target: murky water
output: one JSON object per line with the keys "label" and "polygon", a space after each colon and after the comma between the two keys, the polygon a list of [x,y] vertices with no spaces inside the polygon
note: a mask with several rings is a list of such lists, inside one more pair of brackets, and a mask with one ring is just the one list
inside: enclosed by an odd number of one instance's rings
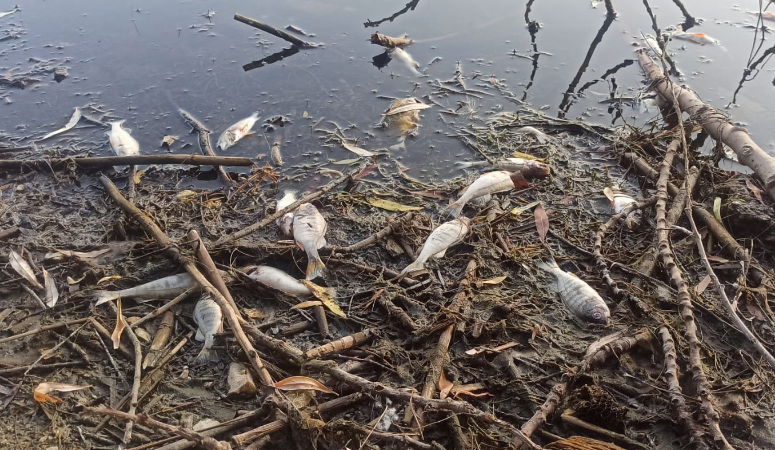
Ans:
{"label": "murky water", "polygon": [[[620,107],[599,103],[612,95],[630,97],[643,88],[643,77],[635,59],[633,42],[642,42],[641,33],[654,33],[643,3],[613,0],[619,17],[607,25],[604,5],[593,8],[589,1],[537,0],[525,3],[510,1],[419,0],[414,2],[289,0],[282,2],[234,0],[165,2],[84,0],[77,2],[24,1],[19,12],[0,19],[0,29],[19,38],[0,41],[0,67],[10,80],[42,61],[69,66],[69,77],[57,84],[50,73],[34,75],[42,81],[22,89],[0,86],[0,136],[5,143],[22,144],[64,125],[76,106],[92,105],[127,123],[145,153],[168,151],[160,146],[162,137],[169,134],[183,137],[171,147],[174,152],[198,152],[196,140],[176,112],[182,107],[205,121],[217,136],[229,125],[257,110],[263,120],[274,115],[285,115],[292,123],[272,131],[256,125],[257,136],[240,142],[226,153],[268,159],[276,133],[282,133],[285,166],[352,158],[353,154],[338,146],[324,147],[312,124],[331,129],[328,119],[337,123],[364,148],[375,149],[394,144],[396,138],[374,127],[391,101],[384,97],[428,96],[450,110],[458,110],[460,101],[469,101],[480,116],[488,112],[516,108],[492,87],[493,79],[549,115],[561,115],[609,125],[627,122],[640,126],[659,114],[626,104]],[[684,82],[715,107],[727,107],[745,69],[756,34],[743,23],[756,23],[756,17],[745,11],[759,8],[754,0],[735,6],[724,2],[686,0],[686,10],[703,22],[692,29],[719,39],[721,46],[672,41],[671,52]],[[400,156],[414,176],[435,179],[448,177],[452,159],[475,157],[453,134],[456,128],[434,108],[424,111],[419,137],[407,139],[407,149]],[[765,64],[754,79],[745,83],[728,111],[768,151],[775,154],[775,121],[770,106],[775,102],[774,67]],[[304,50],[273,63],[245,71],[244,66],[289,48],[288,43],[232,19],[236,12],[282,28],[291,23],[314,35],[303,39],[326,44],[321,48]],[[384,50],[367,40],[375,30],[394,36],[406,33],[417,42],[408,49],[428,77],[417,77],[396,59],[379,70],[372,60]],[[63,152],[110,153],[103,129],[85,124],[37,146],[44,152],[63,145]],[[485,92],[478,97],[439,92],[437,81],[452,78],[458,60],[469,88]],[[672,0],[650,2],[661,28],[678,25],[686,19]],[[527,20],[540,23],[532,44]],[[762,51],[772,46],[773,37],[766,33]],[[373,28],[373,22],[407,10]],[[0,10],[9,10],[14,4],[6,2]],[[536,64],[529,58],[540,51]]]}

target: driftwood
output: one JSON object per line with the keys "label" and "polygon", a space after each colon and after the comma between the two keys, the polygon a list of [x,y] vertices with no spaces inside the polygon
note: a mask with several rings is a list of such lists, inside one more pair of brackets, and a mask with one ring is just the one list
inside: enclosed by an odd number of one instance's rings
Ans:
{"label": "driftwood", "polygon": [[666,77],[658,66],[645,51],[641,50],[638,53],[639,62],[653,86],[669,105],[673,105],[673,100],[677,101],[682,111],[687,112],[710,136],[730,147],[736,154],[740,162],[752,169],[757,176],[763,181],[765,188],[771,198],[775,200],[775,159],[762,150],[749,136],[745,129],[732,124],[727,117],[709,105],[702,102],[693,91],[679,86]]}
{"label": "driftwood", "polygon": [[235,13],[234,18],[236,20],[285,40],[298,47],[303,48],[314,48],[319,46],[319,44],[307,42],[300,39],[282,30],[254,19]]}
{"label": "driftwood", "polygon": [[8,170],[30,168],[57,170],[63,170],[72,164],[79,168],[99,168],[115,166],[134,165],[168,164],[181,165],[215,165],[238,166],[252,166],[253,162],[248,158],[238,157],[209,156],[176,154],[162,154],[156,155],[119,156],[97,157],[58,158],[29,160],[0,160],[0,170]]}

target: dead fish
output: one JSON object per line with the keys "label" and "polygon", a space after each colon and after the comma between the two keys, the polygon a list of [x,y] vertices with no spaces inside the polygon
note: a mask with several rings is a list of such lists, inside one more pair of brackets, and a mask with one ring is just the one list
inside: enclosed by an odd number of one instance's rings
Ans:
{"label": "dead fish", "polygon": [[[276,220],[276,224],[280,227],[283,233],[289,237],[292,233],[292,229],[294,214],[292,211],[286,213],[281,217]],[[297,201],[296,192],[295,190],[285,190],[282,198],[278,200],[275,211],[280,211],[293,203]]]}
{"label": "dead fish", "polygon": [[251,131],[256,121],[259,119],[258,112],[255,112],[246,118],[241,120],[227,128],[219,137],[217,145],[221,150],[226,150],[244,137],[254,134]]}
{"label": "dead fish", "polygon": [[221,308],[209,294],[205,294],[200,299],[195,306],[193,313],[193,318],[198,327],[195,339],[200,342],[204,341],[203,348],[194,360],[195,363],[202,364],[218,361],[217,353],[211,348],[214,342],[215,334],[223,331],[223,317]]}
{"label": "dead fish", "polygon": [[517,133],[527,134],[533,136],[538,142],[542,144],[547,142],[549,138],[546,134],[535,128],[530,126],[526,126],[520,128],[514,131]]}
{"label": "dead fish", "polygon": [[680,32],[678,33],[674,33],[672,37],[683,40],[688,40],[704,46],[705,45],[716,45],[721,46],[720,41],[711,37],[704,33],[692,33]]}
{"label": "dead fish", "polygon": [[[263,285],[291,296],[298,297],[306,297],[312,295],[311,291],[302,283],[294,277],[279,269],[263,265],[256,268],[247,276]],[[336,289],[332,287],[326,287],[325,290],[331,297],[336,297]]]}
{"label": "dead fish", "polygon": [[409,53],[402,49],[398,47],[391,50],[391,55],[395,57],[399,60],[403,62],[406,66],[414,75],[419,76],[425,76],[417,70],[420,66],[412,57]]}
{"label": "dead fish", "polygon": [[16,12],[20,11],[20,10],[17,5],[13,10],[8,11],[4,12],[0,12],[0,18],[2,18],[15,13]]}
{"label": "dead fish", "polygon": [[475,198],[489,194],[493,194],[527,186],[527,182],[520,172],[495,171],[483,174],[467,187],[464,193],[453,203],[446,208],[441,214],[455,217],[459,216],[463,208],[467,202]]}
{"label": "dead fish", "polygon": [[129,132],[121,126],[126,121],[124,120],[110,122],[111,130],[105,134],[109,137],[109,141],[112,149],[117,156],[134,156],[139,155],[139,144],[137,140],[133,138]]}
{"label": "dead fish", "polygon": [[318,250],[326,245],[326,241],[324,236],[327,229],[326,221],[315,206],[309,203],[305,203],[300,205],[294,215],[293,228],[293,237],[299,247],[307,253],[308,261],[306,272],[306,279],[311,280],[323,275],[325,270],[325,266],[318,253]]}
{"label": "dead fish", "polygon": [[463,240],[470,228],[470,220],[466,217],[461,217],[451,221],[446,222],[435,228],[426,240],[416,260],[402,270],[401,274],[407,273],[423,269],[425,264],[429,258],[433,257],[438,259],[444,257],[447,249]]}
{"label": "dead fish", "polygon": [[[770,11],[765,11],[761,13],[761,17],[764,21],[765,20],[775,21],[775,13]],[[747,13],[755,16],[759,16],[760,14],[759,12],[755,11],[747,11]]]}
{"label": "dead fish", "polygon": [[493,164],[487,161],[465,162],[456,162],[455,165],[462,169],[473,167],[490,167],[494,169],[512,172],[521,172],[526,177],[543,177],[549,175],[551,169],[547,164],[534,160],[523,158],[512,157],[494,161]]}
{"label": "dead fish", "polygon": [[610,313],[609,308],[597,292],[585,282],[569,272],[562,271],[552,257],[549,261],[537,263],[537,267],[554,275],[555,281],[551,286],[552,289],[559,293],[562,300],[567,309],[577,317],[585,321],[594,323],[607,324],[610,318]]}
{"label": "dead fish", "polygon": [[281,153],[281,140],[279,137],[274,140],[274,143],[271,148],[271,157],[273,161],[277,166],[283,166],[283,161]]}
{"label": "dead fish", "polygon": [[[609,200],[611,204],[614,214],[618,214],[622,212],[631,205],[637,204],[637,202],[634,198],[622,193],[615,193],[610,187],[606,187],[603,192]],[[639,208],[632,211],[625,217],[624,222],[628,229],[633,229],[641,224],[642,212]]]}
{"label": "dead fish", "polygon": [[94,290],[92,293],[98,305],[115,300],[120,297],[123,299],[132,298],[142,301],[147,301],[168,298],[172,298],[182,293],[188,289],[198,284],[189,273],[182,273],[159,279],[134,287],[116,291]]}
{"label": "dead fish", "polygon": [[9,256],[9,262],[14,270],[36,288],[43,290],[44,286],[39,282],[28,262],[15,251],[11,250]]}

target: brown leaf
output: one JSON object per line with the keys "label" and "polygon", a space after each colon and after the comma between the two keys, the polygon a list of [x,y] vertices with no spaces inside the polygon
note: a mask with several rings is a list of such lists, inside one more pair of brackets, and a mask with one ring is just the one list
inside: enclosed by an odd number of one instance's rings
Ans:
{"label": "brown leaf", "polygon": [[443,400],[446,398],[449,393],[452,389],[453,383],[446,379],[445,375],[443,371],[441,371],[439,382],[439,398]]}
{"label": "brown leaf", "polygon": [[56,286],[55,282],[53,278],[46,269],[42,267],[42,272],[45,284],[46,302],[47,307],[54,307],[59,299],[59,293]]}
{"label": "brown leaf", "polygon": [[459,389],[461,390],[456,390],[453,394],[454,396],[459,398],[460,395],[464,395],[472,397],[480,397],[491,396],[493,395],[489,393],[485,391],[486,392],[478,393],[479,394],[463,389]]}
{"label": "brown leaf", "polygon": [[310,300],[312,301],[307,301],[299,303],[295,305],[290,308],[291,310],[298,309],[303,309],[312,307],[317,306],[323,306],[323,302],[319,300]]}
{"label": "brown leaf", "polygon": [[535,222],[539,237],[542,243],[545,243],[546,238],[549,228],[549,220],[547,215],[541,203],[539,203],[534,210]]}
{"label": "brown leaf", "polygon": [[701,295],[707,288],[709,285],[711,281],[711,279],[710,275],[706,275],[700,282],[697,286],[696,289],[697,295]]}
{"label": "brown leaf", "polygon": [[405,37],[394,38],[386,35],[376,32],[371,35],[370,43],[380,45],[387,48],[403,47],[412,44],[414,41]]}
{"label": "brown leaf", "polygon": [[114,349],[118,349],[120,345],[121,334],[126,327],[127,326],[124,320],[122,312],[122,304],[121,297],[118,297],[116,302],[117,314],[116,326],[111,336],[111,341],[112,339]]}
{"label": "brown leaf", "polygon": [[338,395],[337,393],[331,390],[318,381],[308,377],[302,376],[292,376],[290,377],[275,383],[275,388],[288,391],[301,390],[312,390]]}
{"label": "brown leaf", "polygon": [[343,318],[346,318],[346,314],[342,310],[336,302],[335,298],[331,294],[330,290],[315,284],[308,280],[299,280],[313,295],[316,298],[324,305],[336,315]]}
{"label": "brown leaf", "polygon": [[762,199],[762,190],[760,189],[755,185],[748,179],[746,179],[746,185],[748,188],[760,203],[764,204],[763,200]]}
{"label": "brown leaf", "polygon": [[82,386],[53,382],[45,382],[39,384],[34,390],[33,394],[34,400],[40,403],[60,403],[63,401],[56,397],[47,395],[52,392],[70,392],[90,388],[90,385]]}

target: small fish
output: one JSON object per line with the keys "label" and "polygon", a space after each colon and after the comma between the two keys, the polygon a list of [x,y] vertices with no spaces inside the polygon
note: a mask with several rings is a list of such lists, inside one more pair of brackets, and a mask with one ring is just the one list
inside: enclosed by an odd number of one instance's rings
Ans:
{"label": "small fish", "polygon": [[110,122],[111,130],[105,134],[109,137],[110,145],[114,152],[118,156],[134,156],[139,155],[139,144],[137,140],[133,138],[129,132],[121,126],[126,120],[119,120],[121,121]]}
{"label": "small fish", "polygon": [[198,327],[195,339],[200,342],[205,341],[202,349],[193,362],[200,364],[204,364],[210,362],[214,362],[219,360],[216,352],[211,348],[214,342],[214,338],[215,334],[223,331],[223,320],[222,311],[220,307],[209,294],[204,294],[196,304],[193,313],[193,318]]}
{"label": "small fish", "polygon": [[554,275],[555,281],[551,286],[552,289],[559,293],[562,300],[567,309],[577,317],[588,322],[604,324],[607,324],[610,318],[610,313],[609,308],[597,292],[585,282],[574,275],[560,269],[552,257],[548,262],[538,262],[537,267]]}
{"label": "small fish", "polygon": [[419,76],[425,76],[416,69],[420,67],[418,62],[415,61],[409,53],[402,49],[396,46],[391,52],[391,54],[404,63],[407,67],[414,75]]}
{"label": "small fish", "polygon": [[116,291],[93,290],[92,293],[98,305],[115,300],[120,297],[123,299],[132,298],[142,301],[147,301],[168,298],[172,298],[197,285],[197,283],[189,273],[182,273],[159,279],[134,287]]}
{"label": "small fish", "polygon": [[[263,285],[291,296],[298,297],[305,297],[313,295],[309,289],[296,278],[279,269],[263,265],[256,268],[247,276]],[[326,287],[325,290],[331,297],[336,297],[336,289],[332,287]]]}
{"label": "small fish", "polygon": [[470,228],[470,220],[466,217],[461,217],[450,221],[446,222],[435,228],[426,240],[416,260],[402,270],[401,274],[407,273],[423,269],[425,264],[429,258],[433,257],[437,259],[444,257],[447,249],[463,240]]}
{"label": "small fish", "polygon": [[[276,220],[276,224],[280,227],[283,233],[289,237],[292,233],[292,227],[294,218],[294,214],[292,211],[286,213],[281,217]],[[285,190],[282,198],[278,200],[275,211],[279,211],[297,201],[296,192],[295,190]]]}
{"label": "small fish", "polygon": [[28,262],[15,251],[11,250],[9,256],[9,262],[14,270],[36,288],[43,290],[44,286],[39,282]]}
{"label": "small fish", "polygon": [[327,225],[325,220],[315,206],[309,203],[305,203],[300,205],[294,215],[293,228],[293,237],[299,247],[307,253],[308,261],[306,272],[306,279],[311,280],[323,275],[325,270],[325,266],[318,253],[318,250],[326,245],[326,241],[324,236],[327,229]]}
{"label": "small fish", "polygon": [[217,145],[221,150],[225,150],[234,145],[241,139],[245,137],[253,134],[251,131],[255,123],[259,119],[258,112],[255,112],[246,118],[241,120],[227,128],[219,137]]}
{"label": "small fish", "polygon": [[441,214],[452,217],[458,217],[466,203],[475,198],[489,194],[493,194],[527,186],[527,183],[520,172],[496,171],[483,174],[470,185],[466,188],[464,193],[453,203],[448,206]]}
{"label": "small fish", "polygon": [[524,176],[529,178],[538,177],[543,177],[549,175],[551,169],[548,165],[538,161],[522,158],[511,157],[495,161],[492,163],[486,161],[466,162],[456,162],[455,165],[462,169],[473,167],[490,167],[497,170],[503,170],[511,172],[521,172]]}
{"label": "small fish", "polygon": [[8,11],[4,12],[0,12],[0,18],[13,14],[16,12],[20,11],[20,10],[17,5],[13,10]]}
{"label": "small fish", "polygon": [[546,143],[549,139],[547,135],[539,130],[533,127],[529,126],[525,126],[520,128],[514,131],[517,133],[527,134],[532,136],[541,144]]}
{"label": "small fish", "polygon": [[720,41],[711,37],[704,33],[692,33],[681,32],[673,34],[674,38],[691,41],[701,45],[720,45]]}

